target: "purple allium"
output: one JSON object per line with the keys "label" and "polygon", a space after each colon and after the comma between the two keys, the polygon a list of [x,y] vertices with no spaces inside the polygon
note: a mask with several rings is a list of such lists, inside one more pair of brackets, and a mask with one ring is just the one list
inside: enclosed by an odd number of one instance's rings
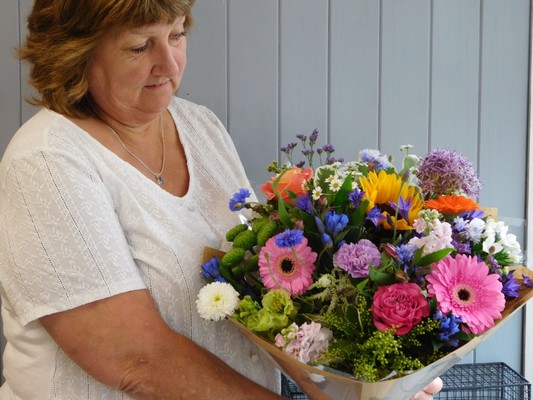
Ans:
{"label": "purple allium", "polygon": [[238,211],[242,209],[246,200],[250,195],[251,197],[251,193],[248,189],[244,188],[240,188],[238,192],[236,192],[230,200],[229,203],[229,207],[231,211]]}
{"label": "purple allium", "polygon": [[362,239],[357,243],[344,244],[333,256],[333,264],[349,273],[353,278],[363,278],[368,276],[370,264],[377,267],[381,264],[381,255],[377,247],[370,241],[366,239]]}
{"label": "purple allium", "polygon": [[424,195],[428,196],[444,194],[463,194],[475,198],[480,194],[481,185],[478,176],[474,169],[473,164],[463,155],[455,150],[447,149],[433,149],[427,156],[423,157],[419,163],[417,176],[420,182],[420,186]]}
{"label": "purple allium", "polygon": [[280,248],[288,248],[293,247],[301,243],[303,239],[303,232],[300,230],[290,230],[288,229],[275,236],[275,241],[276,245]]}

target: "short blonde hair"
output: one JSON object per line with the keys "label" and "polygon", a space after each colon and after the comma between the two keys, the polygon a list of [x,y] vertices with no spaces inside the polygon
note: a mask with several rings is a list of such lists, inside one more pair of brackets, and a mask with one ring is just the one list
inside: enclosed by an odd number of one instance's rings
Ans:
{"label": "short blonde hair", "polygon": [[184,28],[187,32],[193,24],[191,10],[195,0],[36,0],[28,19],[28,35],[25,43],[18,51],[19,58],[29,63],[31,67],[29,81],[41,95],[30,100],[32,104],[43,106],[67,116],[81,118],[93,115],[88,90],[87,67],[94,50],[101,38],[115,29],[122,26],[135,27],[151,25],[158,23],[172,23],[176,18],[185,16]]}

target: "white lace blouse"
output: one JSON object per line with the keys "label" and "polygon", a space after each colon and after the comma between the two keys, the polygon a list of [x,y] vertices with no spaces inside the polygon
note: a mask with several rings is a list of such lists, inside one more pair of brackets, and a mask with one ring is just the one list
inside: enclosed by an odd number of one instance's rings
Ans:
{"label": "white lace blouse", "polygon": [[190,190],[181,198],[171,195],[64,117],[49,110],[42,110],[20,128],[8,147],[0,165],[0,289],[2,304],[2,319],[7,342],[4,358],[5,383],[0,389],[0,399],[125,399],[130,398],[95,381],[69,359],[58,347],[39,323],[38,318],[131,290],[148,288],[163,318],[169,326],[217,355],[246,376],[273,390],[278,388],[278,374],[270,360],[227,322],[207,322],[199,317],[195,304],[197,292],[204,283],[199,274],[203,246],[220,247],[224,242],[225,231],[236,223],[238,216],[228,210],[228,200],[238,189],[249,185],[235,148],[222,123],[206,108],[176,97],[169,108],[183,143],[190,173]]}

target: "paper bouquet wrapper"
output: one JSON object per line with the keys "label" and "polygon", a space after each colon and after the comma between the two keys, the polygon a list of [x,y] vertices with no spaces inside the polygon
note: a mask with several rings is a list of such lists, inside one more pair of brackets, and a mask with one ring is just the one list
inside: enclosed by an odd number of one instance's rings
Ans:
{"label": "paper bouquet wrapper", "polygon": [[[533,296],[533,288],[522,287],[519,298],[508,301],[502,314],[502,318],[496,322],[495,326],[442,358],[427,366],[402,377],[376,382],[367,382],[358,380],[345,374],[333,372],[304,364],[282,352],[278,347],[257,335],[240,323],[230,318],[231,322],[236,326],[255,344],[270,354],[283,372],[294,380],[307,396],[312,400],[407,400],[436,378],[440,376],[492,335],[501,326]],[[515,274],[520,282],[523,273],[533,279],[533,271],[522,266],[515,267]],[[220,255],[212,249],[204,253],[204,260],[209,259],[208,255]]]}

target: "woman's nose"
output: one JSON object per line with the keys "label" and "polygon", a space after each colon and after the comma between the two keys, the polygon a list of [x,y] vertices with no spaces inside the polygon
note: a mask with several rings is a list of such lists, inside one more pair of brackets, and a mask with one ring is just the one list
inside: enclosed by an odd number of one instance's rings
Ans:
{"label": "woman's nose", "polygon": [[177,74],[179,71],[179,65],[177,59],[179,50],[169,45],[161,46],[156,53],[156,56],[154,61],[153,72],[154,74],[171,76]]}

